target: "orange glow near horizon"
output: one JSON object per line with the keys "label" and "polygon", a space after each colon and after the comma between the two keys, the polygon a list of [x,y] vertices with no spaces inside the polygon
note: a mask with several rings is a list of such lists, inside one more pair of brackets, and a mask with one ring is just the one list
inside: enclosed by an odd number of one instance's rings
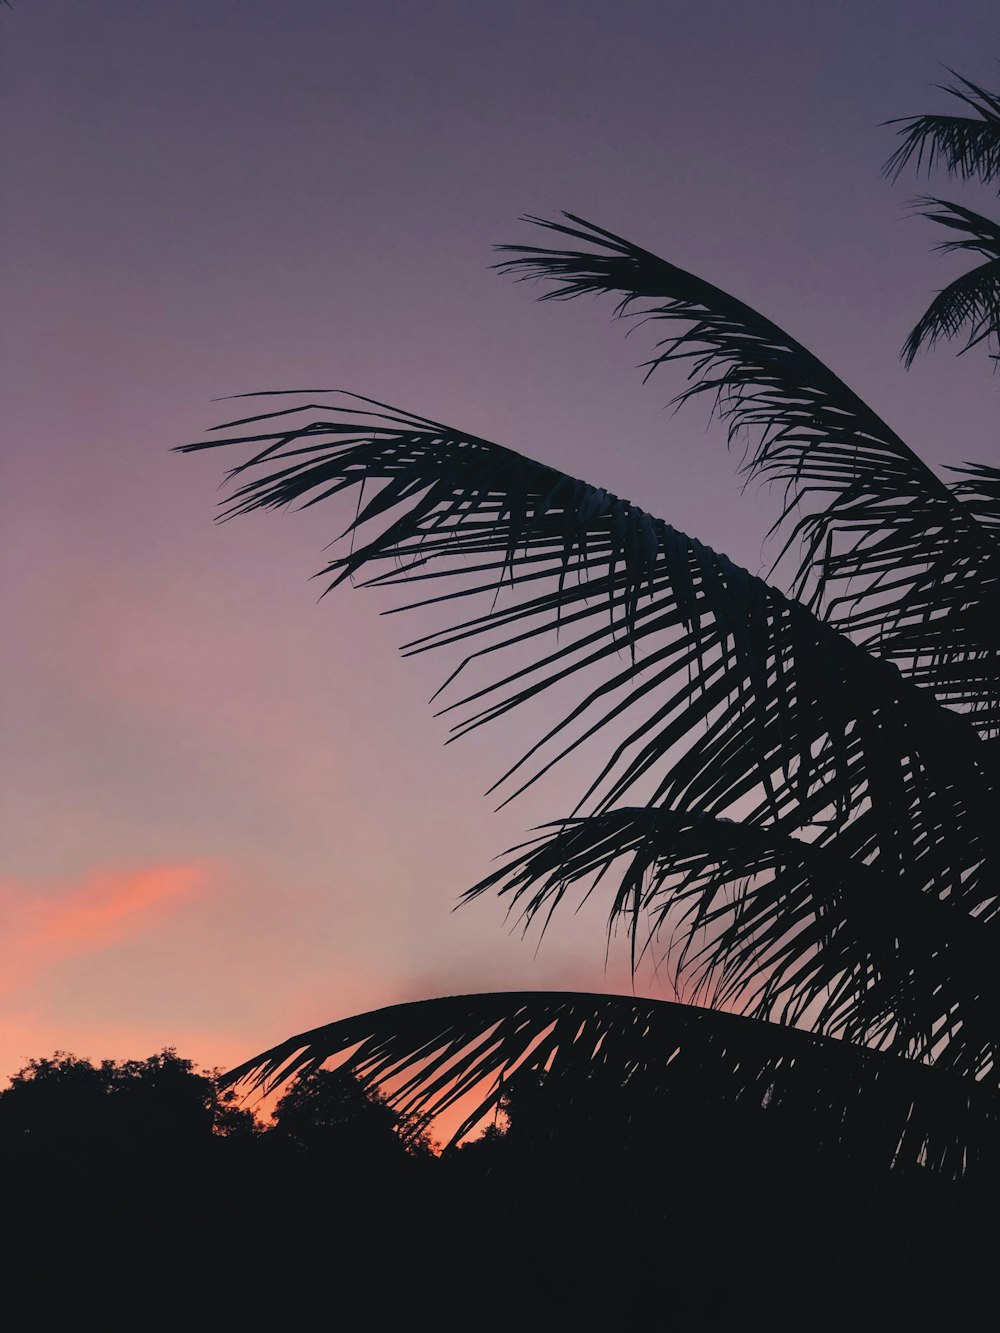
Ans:
{"label": "orange glow near horizon", "polygon": [[50,888],[43,897],[27,893],[21,881],[0,880],[0,898],[7,921],[5,949],[8,961],[0,968],[0,994],[9,994],[13,987],[25,984],[49,967],[75,954],[107,947],[160,920],[165,913],[191,899],[204,883],[205,869],[194,865],[162,865],[133,870],[97,870],[86,875],[82,882],[63,890]]}

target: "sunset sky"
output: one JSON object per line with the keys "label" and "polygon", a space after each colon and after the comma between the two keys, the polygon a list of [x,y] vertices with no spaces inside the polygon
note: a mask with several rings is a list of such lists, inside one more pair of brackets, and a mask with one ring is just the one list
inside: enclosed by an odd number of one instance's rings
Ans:
{"label": "sunset sky", "polygon": [[[395,648],[420,631],[420,616],[380,617],[386,597],[345,588],[320,603],[314,573],[351,507],[212,523],[226,458],[169,452],[238,411],[213,399],[252,389],[327,385],[359,391],[497,440],[631,498],[757,572],[770,564],[762,543],[778,498],[741,488],[736,459],[698,406],[673,417],[663,406],[682,383],[670,370],[644,387],[635,368],[650,346],[609,323],[610,303],[535,304],[532,289],[490,273],[493,243],[534,239],[518,215],[574,211],[729,289],[802,338],[933,464],[996,458],[997,387],[985,357],[930,353],[905,373],[897,349],[932,295],[958,268],[930,251],[935,234],[904,207],[927,183],[879,176],[895,141],[885,119],[949,106],[931,86],[951,67],[991,88],[999,85],[1000,13],[994,0],[722,0],[455,0],[20,0],[1,11],[4,450],[0,552],[5,640],[0,679],[4,765],[0,901],[0,1080],[56,1047],[94,1058],[144,1056],[169,1044],[204,1066],[227,1066],[301,1029],[378,1005],[456,991],[530,988],[629,989],[625,949],[606,950],[603,903],[557,917],[546,939],[521,938],[494,900],[451,911],[459,894],[534,825],[569,813],[589,774],[570,765],[497,814],[484,792],[536,734],[547,707],[444,748],[446,725],[426,702],[456,659],[401,660]],[[975,193],[934,177],[932,191],[969,200]],[[647,971],[636,988],[670,996]]]}

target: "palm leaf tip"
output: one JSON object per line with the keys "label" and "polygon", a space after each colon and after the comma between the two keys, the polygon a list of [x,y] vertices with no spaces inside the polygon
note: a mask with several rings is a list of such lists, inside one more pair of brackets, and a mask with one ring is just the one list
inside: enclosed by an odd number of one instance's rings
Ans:
{"label": "palm leaf tip", "polygon": [[938,341],[966,338],[959,355],[985,341],[1000,338],[1000,226],[982,215],[960,205],[932,197],[917,200],[914,207],[917,214],[947,229],[951,235],[936,248],[947,252],[964,251],[982,256],[985,262],[963,274],[939,292],[908,336],[902,351],[903,363],[910,368],[920,348],[932,348]]}
{"label": "palm leaf tip", "polygon": [[1000,98],[949,70],[955,80],[953,85],[937,86],[973,111],[974,115],[939,115],[929,114],[899,118],[886,123],[896,126],[901,142],[883,165],[883,174],[894,181],[898,178],[907,165],[914,162],[918,175],[923,170],[929,176],[939,163],[950,174],[966,179],[979,179],[989,184],[1000,174]]}
{"label": "palm leaf tip", "polygon": [[[986,262],[952,282],[937,295],[910,333],[902,349],[902,360],[910,368],[920,347],[932,347],[937,341],[966,335],[960,354],[988,339],[1000,336],[1000,229],[988,219],[968,209],[936,198],[917,201],[917,212],[941,225],[963,235],[945,241],[936,248],[947,251],[965,250],[983,255]],[[974,115],[925,115],[894,120],[901,142],[885,164],[884,173],[895,179],[907,164],[915,162],[917,173],[925,169],[928,177],[939,164],[951,175],[990,184],[1000,176],[1000,97],[951,71],[954,82],[942,88]]]}

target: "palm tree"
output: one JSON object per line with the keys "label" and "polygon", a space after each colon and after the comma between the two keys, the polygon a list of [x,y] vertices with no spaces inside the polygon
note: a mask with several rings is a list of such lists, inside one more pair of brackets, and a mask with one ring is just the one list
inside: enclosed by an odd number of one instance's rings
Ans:
{"label": "palm tree", "polygon": [[[917,200],[914,207],[919,214],[947,228],[954,236],[935,247],[945,252],[965,251],[982,256],[985,262],[963,274],[940,291],[907,338],[902,353],[909,367],[920,347],[966,334],[963,352],[985,341],[996,345],[1000,337],[1000,225],[960,204],[929,196]],[[952,72],[955,84],[940,87],[976,114],[972,115],[921,115],[888,122],[899,125],[900,144],[885,165],[884,173],[895,180],[910,162],[930,173],[940,163],[950,175],[991,185],[1000,175],[1000,98]]]}
{"label": "palm tree", "polygon": [[594,224],[566,213],[560,222],[531,218],[554,246],[506,246],[501,271],[548,284],[543,300],[613,295],[616,314],[662,332],[646,365],[647,378],[678,362],[688,375],[675,401],[704,400],[747,451],[745,471],[783,487],[785,591],[626,500],[478,436],[352,394],[253,413],[184,449],[245,448],[226,515],[317,503],[357,488],[342,550],[321,572],[329,584],[412,585],[413,605],[455,609],[451,623],[407,644],[408,653],[459,647],[450,689],[470,662],[492,670],[489,681],[450,700],[455,735],[489,724],[557,685],[577,699],[501,780],[513,796],[594,736],[606,737],[607,755],[574,811],[545,828],[464,896],[498,893],[527,921],[548,921],[566,900],[607,888],[609,925],[626,924],[635,956],[659,950],[705,1005],[555,992],[450,996],[386,1008],[297,1035],[232,1071],[228,1078],[275,1084],[337,1057],[367,1085],[385,1086],[398,1109],[431,1117],[460,1101],[470,1109],[455,1137],[471,1132],[515,1086],[544,1072],[584,1090],[599,1077],[655,1105],[679,1090],[742,1121],[779,1113],[881,1166],[928,1163],[953,1176],[993,1152],[1000,1006],[997,795],[1000,718],[1000,472],[983,467],[956,483],[941,479],[824,364],[775,324],[728,293]]}

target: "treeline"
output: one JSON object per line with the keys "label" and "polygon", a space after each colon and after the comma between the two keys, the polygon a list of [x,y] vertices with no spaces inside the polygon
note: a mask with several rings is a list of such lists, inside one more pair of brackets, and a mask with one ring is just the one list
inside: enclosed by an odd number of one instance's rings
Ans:
{"label": "treeline", "polygon": [[171,1050],[142,1061],[93,1063],[63,1054],[30,1063],[0,1095],[0,1159],[6,1196],[0,1232],[9,1299],[25,1296],[40,1326],[64,1329],[206,1327],[225,1317],[258,1328],[314,1310],[330,1325],[362,1317],[377,1329],[400,1320],[468,1327],[513,1320],[526,1327],[616,1327],[646,1314],[696,1330],[765,1321],[779,1327],[842,1328],[847,1319],[957,1323],[972,1311],[995,1252],[996,1228],[986,1182],[942,1180],[926,1169],[888,1172],[826,1150],[772,1114],[738,1124],[694,1102],[648,1114],[608,1086],[571,1099],[552,1081],[521,1083],[504,1098],[502,1114],[479,1139],[438,1154],[423,1125],[398,1113],[348,1073],[319,1071],[291,1087],[264,1126],[236,1098]]}

